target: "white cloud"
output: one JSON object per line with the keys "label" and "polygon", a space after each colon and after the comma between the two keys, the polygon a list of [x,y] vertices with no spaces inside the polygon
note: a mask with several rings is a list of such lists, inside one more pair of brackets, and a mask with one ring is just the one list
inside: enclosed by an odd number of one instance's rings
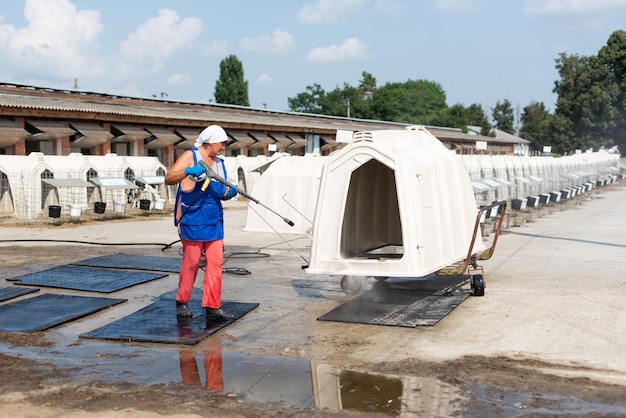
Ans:
{"label": "white cloud", "polygon": [[177,73],[179,74],[174,74],[169,77],[166,82],[169,85],[179,85],[190,84],[192,78],[191,74],[185,74]]}
{"label": "white cloud", "polygon": [[199,42],[195,47],[200,51],[202,55],[210,57],[224,57],[230,54],[232,46],[230,42],[225,40],[216,40],[218,39],[205,42]]}
{"label": "white cloud", "polygon": [[99,90],[110,94],[133,97],[147,97],[139,86],[137,82],[133,81],[125,84],[115,84],[113,89],[108,90],[105,88]]}
{"label": "white cloud", "polygon": [[434,5],[435,9],[451,12],[464,13],[473,13],[477,11],[482,5],[484,0],[435,0]]}
{"label": "white cloud", "polygon": [[323,23],[341,23],[346,21],[349,17],[358,13],[360,9],[366,2],[366,0],[318,0],[317,2],[305,5],[300,10],[298,14],[298,20],[302,23],[312,24]]}
{"label": "white cloud", "polygon": [[597,16],[608,16],[612,13],[618,10],[626,10],[626,0],[533,0],[524,0],[523,13],[531,17],[552,16],[563,16],[567,17],[576,16],[582,17]]}
{"label": "white cloud", "polygon": [[278,27],[273,33],[271,37],[269,36],[263,35],[256,38],[245,38],[240,42],[240,46],[243,50],[260,54],[265,54],[269,53],[276,54],[287,53],[296,49],[296,44],[293,36],[287,32],[283,31]]}
{"label": "white cloud", "polygon": [[170,57],[179,50],[190,47],[203,29],[201,19],[193,18],[185,18],[181,22],[177,12],[166,9],[160,9],[157,17],[150,18],[134,32],[130,34],[120,45],[120,51],[127,64],[131,63],[150,65],[158,68]]}
{"label": "white cloud", "polygon": [[370,58],[369,47],[364,42],[356,38],[347,38],[342,45],[333,45],[326,47],[319,47],[312,50],[307,54],[306,59],[312,62],[334,62],[357,61],[364,61]]}
{"label": "white cloud", "polygon": [[0,24],[0,53],[3,57],[3,66],[14,68],[22,72],[22,76],[40,77],[41,71],[45,71],[47,77],[72,79],[79,76],[94,75],[102,71],[100,60],[97,56],[98,45],[97,40],[103,29],[99,12],[94,10],[79,10],[68,0],[26,0],[24,13],[27,23],[25,27],[17,28],[9,24]]}
{"label": "white cloud", "polygon": [[395,15],[399,13],[403,9],[407,6],[395,0],[376,0],[374,7],[376,10],[391,15]]}
{"label": "white cloud", "polygon": [[258,86],[268,86],[274,84],[274,78],[273,78],[269,75],[265,73],[262,73],[258,78],[256,82],[257,87]]}

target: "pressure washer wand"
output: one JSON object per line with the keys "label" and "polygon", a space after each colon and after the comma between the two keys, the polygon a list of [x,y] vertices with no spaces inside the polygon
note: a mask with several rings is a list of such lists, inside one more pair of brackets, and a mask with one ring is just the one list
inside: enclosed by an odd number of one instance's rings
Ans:
{"label": "pressure washer wand", "polygon": [[205,170],[207,176],[214,179],[230,188],[237,188],[239,194],[240,194],[252,201],[262,206],[266,209],[278,216],[282,218],[284,222],[293,227],[295,225],[294,222],[283,216],[278,213],[264,204],[260,203],[260,201],[244,191],[243,191],[236,187],[236,186],[217,174],[205,161],[199,161],[199,163]]}

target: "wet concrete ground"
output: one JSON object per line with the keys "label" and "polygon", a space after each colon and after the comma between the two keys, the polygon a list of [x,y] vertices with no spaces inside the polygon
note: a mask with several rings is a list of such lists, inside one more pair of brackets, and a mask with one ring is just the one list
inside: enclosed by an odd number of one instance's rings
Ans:
{"label": "wet concrete ground", "polygon": [[[338,277],[307,275],[301,268],[307,263],[310,240],[306,237],[244,232],[245,201],[226,210],[226,254],[223,296],[226,300],[260,303],[258,307],[230,326],[192,346],[88,340],[78,336],[130,314],[151,303],[153,298],[176,288],[177,274],[116,292],[110,297],[127,298],[127,302],[71,323],[39,333],[23,335],[4,334],[0,346],[3,362],[32,361],[58,371],[45,385],[76,388],[109,385],[119,391],[122,384],[145,394],[124,405],[132,416],[252,416],[292,416],[299,414],[414,416],[626,415],[626,300],[626,268],[623,263],[626,240],[626,221],[622,213],[626,200],[625,184],[614,184],[582,197],[574,203],[552,208],[501,234],[493,258],[484,262],[486,289],[485,297],[470,297],[433,327],[406,328],[320,321],[316,319],[352,297],[341,292]],[[29,228],[3,228],[0,250],[2,279],[105,254],[178,255],[180,244],[163,249],[178,239],[170,218],[144,217],[139,219]],[[0,397],[5,415],[24,416],[45,406],[87,413],[87,400],[54,399],[5,380]],[[189,403],[170,410],[158,407],[163,387],[180,389]],[[106,245],[41,242],[5,242],[23,239],[85,241]],[[42,288],[38,293],[81,294],[86,292]],[[370,292],[376,281],[365,278],[361,292]],[[423,279],[392,279],[419,286]],[[76,416],[103,416],[108,411],[96,408],[95,415]],[[466,282],[462,291],[470,291]]]}

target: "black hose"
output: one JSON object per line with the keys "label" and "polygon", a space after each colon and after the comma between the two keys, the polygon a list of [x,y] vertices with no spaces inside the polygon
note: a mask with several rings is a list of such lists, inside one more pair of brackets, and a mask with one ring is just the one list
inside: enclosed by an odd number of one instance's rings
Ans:
{"label": "black hose", "polygon": [[[172,245],[180,241],[179,239],[168,244],[156,243],[103,243],[87,241],[73,240],[40,239],[39,239],[15,239],[11,240],[0,240],[0,243],[25,242],[42,242],[65,243],[70,243],[107,246],[143,246],[156,245],[164,247],[160,250],[162,251],[172,247]],[[224,264],[231,258],[263,258],[271,256],[266,253],[262,253],[260,251],[233,252],[224,256]],[[248,275],[252,273],[248,270],[240,267],[227,267],[222,269],[223,273],[226,273],[242,275]],[[200,268],[204,271],[204,267]]]}
{"label": "black hose", "polygon": [[178,241],[175,241],[169,244],[155,243],[103,243],[87,241],[73,240],[67,240],[45,239],[15,239],[11,240],[0,240],[0,243],[23,242],[43,242],[66,243],[72,243],[93,245],[110,246],[150,246],[154,245],[159,246],[163,246],[164,248],[168,248]]}

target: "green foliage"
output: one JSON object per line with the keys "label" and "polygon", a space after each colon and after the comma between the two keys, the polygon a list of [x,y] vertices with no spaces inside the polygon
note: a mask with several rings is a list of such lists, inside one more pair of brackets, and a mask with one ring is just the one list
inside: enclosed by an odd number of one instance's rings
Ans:
{"label": "green foliage", "polygon": [[516,133],[513,125],[514,123],[514,112],[510,102],[508,99],[504,99],[503,102],[497,101],[496,106],[490,110],[492,110],[492,117],[495,122],[495,127],[500,130],[512,134]]}
{"label": "green foliage", "polygon": [[439,84],[425,80],[409,81],[402,83],[388,83],[377,89],[376,80],[370,73],[364,72],[358,88],[344,83],[343,88],[338,87],[328,93],[318,84],[307,86],[306,91],[288,99],[290,111],[340,116],[363,119],[373,119],[391,121],[413,124],[431,124],[441,110],[446,108],[445,93]]}
{"label": "green foliage", "polygon": [[441,110],[434,120],[432,125],[443,127],[460,128],[463,132],[467,132],[467,125],[469,125],[467,115],[467,110],[462,104],[458,103],[452,106]]}
{"label": "green foliage", "polygon": [[617,114],[615,118],[615,123],[611,135],[615,142],[619,147],[622,155],[626,155],[626,31],[622,30],[617,30],[611,34],[605,46],[600,49],[598,56],[602,64],[608,67],[609,71],[612,75],[618,91],[617,96],[613,105]]}
{"label": "green foliage", "polygon": [[250,106],[248,94],[248,82],[244,80],[244,72],[242,62],[234,55],[229,55],[220,62],[220,73],[219,78],[216,82],[214,96],[217,103],[238,105],[243,106]]}
{"label": "green foliage", "polygon": [[521,137],[530,141],[531,150],[538,151],[542,151],[544,145],[549,145],[549,121],[550,115],[543,102],[532,102],[528,106],[524,107],[521,119],[522,126],[520,132]]}
{"label": "green foliage", "polygon": [[420,124],[429,125],[433,123],[439,113],[447,107],[445,93],[440,85],[434,82],[425,80],[408,80],[407,82],[401,83],[387,83],[375,91],[372,98],[373,102],[373,112],[377,119],[412,124]]}
{"label": "green foliage", "polygon": [[319,114],[322,114],[322,107],[320,102],[325,95],[325,92],[318,83],[306,87],[306,92],[300,93],[295,98],[288,98],[288,102],[290,110],[296,112]]}
{"label": "green foliage", "polygon": [[490,127],[488,120],[482,108],[479,104],[473,104],[466,108],[462,104],[458,103],[450,107],[444,109],[438,114],[433,123],[436,126],[456,128],[460,129],[466,133],[468,126],[479,126],[481,129],[481,135],[487,136],[489,135]]}
{"label": "green foliage", "polygon": [[[555,139],[558,143],[557,148],[558,152],[567,153],[579,149],[598,148],[602,146],[610,146],[614,141],[613,137],[619,118],[620,113],[616,107],[619,99],[619,87],[611,70],[596,56],[587,57],[562,53],[556,61],[561,80],[555,83],[554,92],[558,94],[557,104],[555,115],[569,120],[568,131],[557,130]],[[565,124],[559,124],[560,128],[564,128]]]}

